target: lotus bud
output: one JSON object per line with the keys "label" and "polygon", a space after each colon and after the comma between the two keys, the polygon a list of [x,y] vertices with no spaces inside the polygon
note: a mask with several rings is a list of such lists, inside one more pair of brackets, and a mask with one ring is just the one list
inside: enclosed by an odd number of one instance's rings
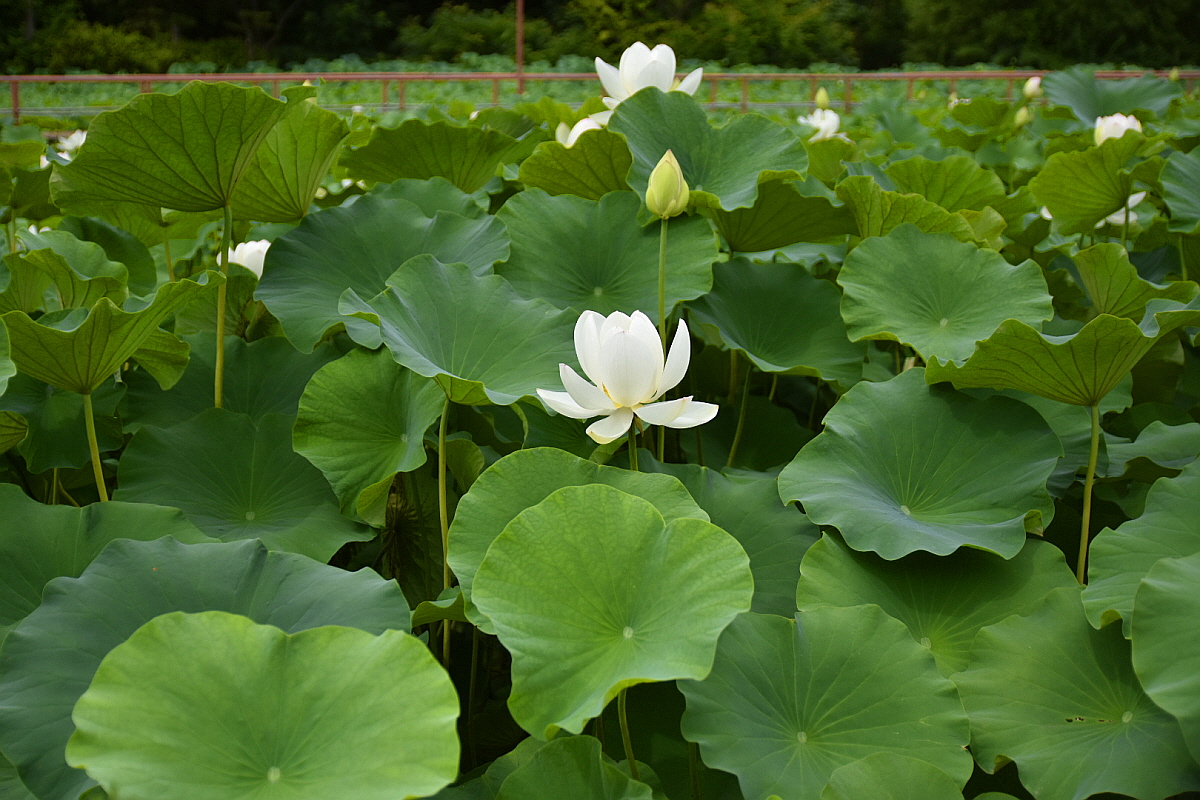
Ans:
{"label": "lotus bud", "polygon": [[661,218],[666,219],[680,214],[687,208],[690,192],[680,166],[672,151],[668,149],[650,175],[646,193],[646,204],[651,213]]}
{"label": "lotus bud", "polygon": [[1132,115],[1119,114],[1097,118],[1095,124],[1095,142],[1097,146],[1101,144],[1106,140],[1112,138],[1120,138],[1129,130],[1141,131],[1142,127],[1138,118]]}
{"label": "lotus bud", "polygon": [[1180,78],[1180,69],[1176,66],[1171,69],[1169,73],[1169,80],[1177,82]]}
{"label": "lotus bud", "polygon": [[1042,96],[1044,92],[1041,86],[1041,76],[1033,76],[1026,81],[1023,87],[1023,94],[1026,100],[1032,100]]}
{"label": "lotus bud", "polygon": [[1014,120],[1015,127],[1021,127],[1029,123],[1032,118],[1032,114],[1027,106],[1023,106],[1017,110]]}
{"label": "lotus bud", "polygon": [[825,87],[821,86],[817,91],[814,98],[815,106],[820,109],[828,109],[830,106],[830,97],[828,92]]}

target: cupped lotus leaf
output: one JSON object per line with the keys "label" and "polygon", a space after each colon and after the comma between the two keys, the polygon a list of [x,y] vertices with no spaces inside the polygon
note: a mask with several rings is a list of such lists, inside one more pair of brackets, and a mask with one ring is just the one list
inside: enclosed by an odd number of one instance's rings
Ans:
{"label": "cupped lotus leaf", "polygon": [[11,183],[7,180],[0,180],[0,184],[7,184],[12,190],[6,201],[8,208],[6,215],[40,222],[63,213],[50,199],[50,183],[51,169],[30,169],[10,168],[5,177],[11,178]]}
{"label": "cupped lotus leaf", "polygon": [[959,783],[942,770],[924,761],[893,752],[883,751],[841,766],[830,775],[829,783],[821,793],[820,800],[862,800],[867,797],[873,800],[962,800],[963,796]]}
{"label": "cupped lotus leaf", "polygon": [[729,210],[754,206],[760,181],[776,178],[801,179],[807,167],[808,157],[802,142],[793,131],[760,115],[740,115],[720,129],[711,126],[700,103],[684,92],[664,92],[649,86],[622,102],[614,112],[607,129],[625,136],[634,158],[628,176],[629,185],[644,196],[650,174],[667,150],[671,150],[679,163],[689,187],[692,206]]}
{"label": "cupped lotus leaf", "polygon": [[0,143],[0,168],[36,168],[46,153],[46,144],[40,140],[32,141],[8,142]]}
{"label": "cupped lotus leaf", "polygon": [[773,794],[784,800],[808,800],[819,797],[835,770],[879,751],[909,756],[946,772],[960,786],[972,773],[971,759],[967,752],[968,722],[952,683],[939,674],[929,651],[913,640],[907,629],[876,606],[814,609],[787,619],[771,615],[743,614],[722,634],[711,674],[704,680],[679,683],[688,703],[681,723],[685,738],[697,742],[706,765],[736,774],[745,797],[761,799]]}
{"label": "cupped lotus leaf", "polygon": [[384,290],[390,277],[415,255],[428,254],[442,261],[467,263],[477,275],[491,272],[492,264],[509,256],[509,242],[503,224],[493,217],[473,219],[450,212],[437,212],[431,219],[414,203],[395,197],[365,195],[351,205],[311,214],[293,230],[277,239],[268,250],[256,295],[279,320],[288,338],[300,350],[310,352],[330,327],[346,321],[339,313],[339,299],[348,288],[363,298],[371,298]]}
{"label": "cupped lotus leaf", "polygon": [[529,760],[512,771],[504,780],[495,796],[495,800],[561,800],[566,797],[575,800],[651,800],[653,794],[650,786],[634,780],[604,756],[600,742],[589,735],[559,738],[547,743],[536,751]]}
{"label": "cupped lotus leaf", "polygon": [[1133,666],[1146,693],[1156,704],[1179,720],[1192,754],[1200,761],[1200,643],[1195,635],[1195,622],[1200,616],[1200,553],[1184,558],[1164,559],[1155,564],[1141,582],[1136,594],[1132,629]]}
{"label": "cupped lotus leaf", "polygon": [[1106,436],[1107,469],[1102,473],[1103,477],[1116,478],[1126,477],[1150,482],[1160,477],[1175,477],[1183,467],[1195,461],[1200,453],[1200,423],[1191,422],[1179,425],[1168,425],[1156,420],[1145,427],[1134,440]]}
{"label": "cupped lotus leaf", "polygon": [[487,214],[486,194],[481,201],[480,192],[467,194],[444,178],[436,176],[425,180],[411,179],[399,179],[390,183],[376,184],[368,193],[373,196],[400,198],[417,205],[427,217],[434,218],[439,211],[447,211],[478,220]]}
{"label": "cupped lotus leaf", "polygon": [[1130,661],[1130,645],[1115,628],[1096,631],[1087,624],[1077,587],[1054,590],[1038,611],[1023,617],[1016,615],[980,631],[971,650],[971,666],[953,676],[971,721],[971,749],[983,770],[992,771],[1005,760],[1015,761],[1023,784],[1040,800],[1082,800],[1098,793],[1108,792],[1155,800],[1200,787],[1200,768],[1187,752],[1178,721],[1153,703],[1141,688]]}
{"label": "cupped lotus leaf", "polygon": [[491,544],[475,576],[472,598],[479,610],[491,619],[500,640],[513,656],[513,685],[507,704],[518,724],[539,738],[550,739],[560,727],[576,734],[624,688],[637,683],[687,678],[702,679],[709,673],[718,637],[733,618],[751,606],[753,582],[746,555],[734,538],[708,521],[690,518],[665,519],[650,502],[605,485],[566,486],[517,516]]}
{"label": "cupped lotus leaf", "polygon": [[573,333],[575,314],[555,309],[545,301],[521,299],[508,282],[498,275],[479,275],[466,264],[444,264],[430,256],[419,256],[408,261],[389,281],[388,289],[366,303],[367,308],[353,314],[377,324],[383,341],[397,362],[426,377],[434,378],[452,402],[472,405],[493,404],[508,405],[543,388],[556,388],[562,384],[558,372],[559,363],[574,363]]}
{"label": "cupped lotus leaf", "polygon": [[1159,176],[1163,189],[1163,197],[1170,211],[1169,230],[1194,235],[1200,232],[1200,153],[1173,152],[1167,159]]}
{"label": "cupped lotus leaf", "polygon": [[375,127],[366,145],[345,151],[339,161],[352,178],[380,182],[391,182],[402,178],[419,179],[443,177],[468,194],[483,187],[495,174],[499,166],[512,160],[521,143],[510,135],[494,130],[459,126],[444,122],[428,123],[412,118],[395,128]]}
{"label": "cupped lotus leaf", "polygon": [[[284,337],[274,336],[250,342],[228,335],[225,342],[223,409],[244,414],[256,422],[268,413],[295,416],[305,387],[315,371],[339,357],[338,349],[331,343],[320,345],[310,354],[300,353]],[[165,428],[194,417],[212,407],[211,389],[215,370],[215,337],[211,334],[193,334],[182,337],[190,346],[189,363],[180,381],[164,392],[151,377],[140,371],[124,375],[128,390],[120,406],[125,430],[133,433],[145,424]]]}
{"label": "cupped lotus leaf", "polygon": [[1041,86],[1052,103],[1069,107],[1079,119],[1090,126],[1096,118],[1121,113],[1127,114],[1135,110],[1145,110],[1160,115],[1166,112],[1172,100],[1183,93],[1178,83],[1148,74],[1115,80],[1098,80],[1095,76],[1095,68],[1080,65],[1045,74]]}
{"label": "cupped lotus leaf", "polygon": [[924,233],[912,224],[903,224],[884,236],[868,238],[850,252],[837,278],[842,287],[841,312],[850,339],[888,339],[910,345],[926,360],[933,356],[959,362],[971,356],[977,341],[989,337],[1004,320],[1014,319],[1036,327],[1055,314],[1041,268],[1030,259],[1014,265],[998,252],[957,241],[952,235]]}
{"label": "cupped lotus leaf", "polygon": [[336,498],[318,469],[292,450],[291,435],[292,417],[268,413],[255,422],[245,415],[221,409],[211,409],[187,421],[165,429],[145,426],[133,437],[119,463],[119,487],[114,498],[137,502],[168,504],[180,508],[190,521],[208,535],[225,541],[258,538],[273,549],[301,553],[324,563],[346,542],[371,539],[371,531],[340,515]]}
{"label": "cupped lotus leaf", "polygon": [[449,562],[467,598],[467,616],[487,632],[492,632],[489,622],[470,600],[477,571],[491,544],[520,513],[536,505],[563,487],[602,484],[642,498],[653,505],[667,522],[684,517],[708,520],[708,514],[699,507],[678,479],[669,476],[646,474],[597,464],[554,448],[543,447],[517,451],[499,460],[485,471],[460,500],[449,531]]}
{"label": "cupped lotus leaf", "polygon": [[1006,197],[1005,186],[996,173],[984,168],[973,158],[966,156],[951,156],[935,162],[920,155],[894,162],[887,167],[885,172],[895,185],[896,191],[906,194],[917,194],[951,212],[967,209],[977,211],[1004,201]]}
{"label": "cupped lotus leaf", "polygon": [[74,798],[94,784],[82,771],[67,767],[63,752],[73,731],[71,711],[91,681],[104,656],[152,618],[172,612],[226,611],[292,632],[328,625],[353,626],[375,635],[390,629],[408,630],[410,613],[399,587],[368,569],[353,573],[324,565],[302,555],[270,552],[258,541],[189,545],[167,538],[151,542],[117,540],[109,545],[78,578],[58,578],[46,587],[42,604],[9,635],[0,654],[0,747],[17,766],[23,780],[39,797]]}
{"label": "cupped lotus leaf", "polygon": [[[510,259],[495,268],[524,297],[545,299],[557,307],[579,312],[588,309],[607,315],[615,310],[629,314],[640,309],[650,313],[655,321],[658,304],[658,262],[661,226],[655,222],[643,227],[636,222],[641,200],[634,192],[613,192],[596,202],[570,195],[551,196],[538,189],[529,189],[510,199],[495,216],[506,225],[512,242]],[[668,234],[665,303],[668,316],[677,303],[702,296],[712,287],[712,265],[719,253],[717,240],[708,221],[698,217],[677,217],[669,222]]]}
{"label": "cupped lotus leaf", "polygon": [[835,136],[831,138],[804,142],[809,158],[809,176],[831,186],[834,185],[846,170],[845,164],[853,160],[859,148],[853,141],[841,136]]}
{"label": "cupped lotus leaf", "polygon": [[255,152],[285,111],[285,104],[257,88],[245,88],[226,83],[192,82],[175,94],[141,94],[120,109],[97,116],[89,126],[87,144],[69,164],[56,167],[51,183],[54,202],[66,212],[86,214],[97,205],[109,202],[128,202],[193,212],[222,208],[231,202],[238,182],[254,160]]}
{"label": "cupped lotus leaf", "polygon": [[825,417],[825,430],[803,448],[779,476],[780,496],[787,502],[800,501],[812,522],[836,526],[850,547],[892,560],[919,550],[944,556],[966,545],[1012,559],[1023,547],[1027,527],[1039,529],[1051,519],[1053,506],[1044,486],[1063,450],[1038,412],[1018,401],[996,396],[981,399],[927,385],[918,367],[884,383],[860,383],[847,392]]}
{"label": "cupped lotus leaf", "polygon": [[[84,398],[79,394],[59,389],[24,375],[16,375],[0,399],[0,413],[21,415],[28,431],[17,447],[30,472],[39,473],[52,468],[76,468],[87,464],[90,459],[86,430]],[[109,380],[92,393],[92,403],[98,446],[101,452],[119,449],[124,441],[120,421],[115,415],[117,406],[127,387]]]}
{"label": "cupped lotus leaf", "polygon": [[907,625],[914,638],[930,649],[943,675],[950,675],[967,667],[971,645],[978,630],[1013,615],[1035,611],[1052,590],[1076,585],[1074,576],[1058,547],[1031,538],[1017,555],[1007,560],[978,550],[964,549],[946,557],[917,552],[893,563],[870,553],[857,553],[835,537],[826,535],[805,554],[795,603],[802,612],[817,608],[873,604]]}
{"label": "cupped lotus leaf", "polygon": [[1060,152],[1051,155],[1043,169],[1030,181],[1029,186],[1037,202],[1048,209],[1062,234],[1094,233],[1095,225],[1109,215],[1125,206],[1132,192],[1133,176],[1124,167],[1146,141],[1138,131],[1126,131],[1123,137],[1108,139],[1098,146],[1081,151]]}
{"label": "cupped lotus leaf", "polygon": [[44,505],[30,498],[12,484],[0,484],[0,514],[6,522],[0,533],[0,642],[8,631],[36,608],[41,603],[43,586],[56,577],[78,577],[109,542],[117,538],[147,540],[170,536],[182,542],[195,543],[210,541],[176,509],[152,505],[117,502],[91,504],[82,508]]}
{"label": "cupped lotus leaf", "polygon": [[[54,230],[37,233],[24,232],[19,236],[26,251],[32,253],[36,251],[48,250],[59,256],[81,278],[110,277],[125,283],[130,279],[131,272],[124,262],[111,257],[101,244],[82,238],[93,227],[105,224],[99,221],[93,225],[73,225],[69,223],[79,218],[68,218],[64,230]],[[153,280],[147,290],[154,291]],[[115,234],[121,233],[115,229],[109,228]]]}
{"label": "cupped lotus leaf", "polygon": [[313,87],[295,87],[285,91],[288,103],[286,112],[259,145],[230,202],[235,218],[269,222],[293,222],[305,216],[343,141],[349,134],[349,125],[340,116],[309,101],[306,95],[316,95]]}
{"label": "cupped lotus leaf", "polygon": [[753,206],[729,211],[710,209],[708,213],[732,252],[759,252],[783,247],[800,242],[824,242],[858,231],[849,210],[833,193],[811,175],[806,181],[775,179],[759,184],[757,197]]}
{"label": "cupped lotus leaf", "polygon": [[125,281],[125,269],[118,264],[112,266],[120,268],[120,275],[86,276],[77,271],[60,255],[47,248],[21,254],[13,254],[3,257],[9,279],[7,288],[0,295],[0,314],[15,310],[31,314],[41,311],[50,311],[93,306],[103,297],[120,306],[129,296]]}
{"label": "cupped lotus leaf", "polygon": [[[73,235],[80,242],[93,243],[101,247],[108,260],[124,265],[128,273],[129,292],[139,297],[153,293],[159,282],[154,258],[146,246],[134,234],[104,220],[89,216],[66,216],[59,224],[56,230]],[[49,232],[40,236],[48,236]]]}
{"label": "cupped lotus leaf", "polygon": [[1125,522],[1115,529],[1104,529],[1094,538],[1089,551],[1088,585],[1082,596],[1089,621],[1098,628],[1120,617],[1125,635],[1130,635],[1135,596],[1140,582],[1160,560],[1187,557],[1200,552],[1200,461],[1194,461],[1173,478],[1161,478],[1152,485],[1145,499],[1145,510],[1140,517]]}
{"label": "cupped lotus leaf", "polygon": [[734,536],[746,551],[754,579],[754,597],[751,611],[788,616],[795,612],[796,584],[802,557],[820,535],[820,530],[795,508],[784,505],[780,500],[775,478],[772,474],[734,471],[722,472],[697,465],[660,463],[650,460],[642,465],[643,469],[660,471],[678,478],[712,522]]}
{"label": "cupped lotus leaf", "polygon": [[[145,347],[148,358],[142,362],[163,388],[168,388],[178,380],[186,363],[186,348],[173,335],[160,330],[158,326],[188,302],[207,285],[219,283],[225,279],[217,272],[205,272],[198,281],[187,279],[161,286],[150,304],[137,311],[124,311],[110,300],[102,298],[83,316],[81,308],[60,322],[64,327],[49,327],[19,311],[8,312],[1,317],[10,334],[13,359],[21,372],[56,387],[80,394],[89,394]],[[182,346],[182,364],[178,358]],[[178,343],[173,347],[166,339]]]}
{"label": "cupped lotus leaf", "polygon": [[950,212],[919,195],[887,191],[870,175],[856,175],[844,179],[836,188],[837,197],[844,203],[854,217],[857,235],[863,238],[885,235],[901,224],[910,223],[926,233],[949,233],[962,242],[972,241],[976,236],[971,225],[962,215]]}
{"label": "cupped lotus leaf", "polygon": [[317,371],[304,390],[293,432],[293,449],[321,470],[339,498],[343,513],[357,514],[371,524],[383,525],[389,488],[396,473],[411,471],[425,463],[424,435],[427,429],[440,418],[446,397],[435,382],[401,366],[386,351],[368,352],[357,349]]}
{"label": "cupped lotus leaf", "polygon": [[21,443],[28,436],[29,426],[24,417],[11,411],[0,411],[0,455]]}
{"label": "cupped lotus leaf", "polygon": [[67,763],[85,770],[111,795],[134,800],[156,800],[183,791],[196,800],[256,800],[267,797],[321,800],[334,796],[348,800],[389,800],[430,795],[450,783],[457,774],[460,747],[455,727],[460,705],[452,681],[423,643],[405,632],[389,630],[378,636],[349,627],[326,626],[289,633],[235,614],[208,610],[199,614],[169,613],[147,623],[107,654],[71,716],[77,727],[66,748]]}
{"label": "cupped lotus leaf", "polygon": [[1102,243],[1081,251],[1075,255],[1074,260],[1085,289],[1092,302],[1096,313],[1141,320],[1145,313],[1146,304],[1152,299],[1161,298],[1187,303],[1196,297],[1200,289],[1193,281],[1175,281],[1165,285],[1154,284],[1141,278],[1123,246],[1113,243]]}
{"label": "cupped lotus leaf", "polygon": [[979,342],[970,358],[961,366],[949,360],[942,364],[936,356],[930,358],[926,372],[928,382],[951,381],[956,388],[988,387],[1017,389],[1060,402],[1088,406],[1097,404],[1125,377],[1156,342],[1177,330],[1200,322],[1200,299],[1185,304],[1165,299],[1154,299],[1147,303],[1145,314],[1140,324],[1129,319],[1107,315],[1096,316],[1075,334],[1064,336],[1047,335],[1017,320],[1007,320],[987,339]]}
{"label": "cupped lotus leaf", "polygon": [[839,292],[832,282],[816,278],[801,265],[785,263],[755,263],[744,257],[713,265],[713,291],[689,305],[690,313],[701,329],[724,348],[741,351],[760,369],[766,372],[807,375],[848,387],[860,380],[866,347],[850,341],[838,310]]}
{"label": "cupped lotus leaf", "polygon": [[568,194],[596,201],[609,192],[629,190],[626,178],[634,159],[624,138],[605,129],[585,131],[570,148],[556,141],[542,142],[520,165],[519,180],[527,186],[541,189],[553,196]]}

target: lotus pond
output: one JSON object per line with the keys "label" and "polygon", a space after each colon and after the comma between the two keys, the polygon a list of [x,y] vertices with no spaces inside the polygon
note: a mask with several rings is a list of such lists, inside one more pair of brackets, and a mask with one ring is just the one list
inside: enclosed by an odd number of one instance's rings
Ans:
{"label": "lotus pond", "polygon": [[303,86],[276,100],[260,90],[194,82],[175,94],[140,95],[58,150],[8,127],[0,144],[6,249],[0,276],[0,793],[3,800],[388,800],[426,796],[447,800],[794,800],[1129,797],[1156,800],[1200,789],[1200,286],[1200,106],[1174,82],[1146,77],[1101,83],[1079,68],[1049,75],[1014,104],[986,96],[915,108],[884,100],[846,117],[709,116],[689,94],[650,86],[575,110],[554,100],[383,124],[322,109]]}

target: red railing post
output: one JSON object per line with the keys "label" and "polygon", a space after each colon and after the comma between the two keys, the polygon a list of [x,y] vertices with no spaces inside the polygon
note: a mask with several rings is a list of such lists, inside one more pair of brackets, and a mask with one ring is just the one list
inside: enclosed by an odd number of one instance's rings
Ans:
{"label": "red railing post", "polygon": [[718,88],[719,78],[711,78],[709,82],[710,84],[709,98],[710,108],[715,108],[718,98]]}
{"label": "red railing post", "polygon": [[139,82],[139,93],[149,93],[153,91],[152,82],[143,80]]}
{"label": "red railing post", "polygon": [[749,108],[748,86],[749,82],[749,78],[745,76],[740,77],[741,91],[741,111],[744,113],[748,112]]}
{"label": "red railing post", "polygon": [[907,81],[906,99],[910,101],[914,98],[914,79],[910,77]]}
{"label": "red railing post", "polygon": [[406,109],[406,92],[407,82],[404,80],[398,80],[398,109],[402,111]]}
{"label": "red railing post", "polygon": [[844,81],[844,113],[850,113],[852,109],[853,95],[853,79],[847,78]]}
{"label": "red railing post", "polygon": [[19,92],[20,82],[14,79],[10,80],[10,88],[12,111],[13,121],[14,125],[20,123],[20,101]]}
{"label": "red railing post", "polygon": [[492,79],[492,106],[499,106],[499,79]]}
{"label": "red railing post", "polygon": [[381,81],[381,98],[380,113],[385,113],[388,100],[388,81],[385,79]]}
{"label": "red railing post", "polygon": [[272,96],[276,98],[280,97],[280,80],[272,80]]}

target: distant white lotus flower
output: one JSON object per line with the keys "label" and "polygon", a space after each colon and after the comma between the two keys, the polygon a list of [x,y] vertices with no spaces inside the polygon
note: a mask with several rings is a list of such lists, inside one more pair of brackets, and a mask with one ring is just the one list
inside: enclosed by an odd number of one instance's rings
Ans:
{"label": "distant white lotus flower", "polygon": [[85,130],[76,130],[67,136],[59,139],[56,145],[56,149],[63,153],[72,153],[77,150],[84,144],[87,134]]}
{"label": "distant white lotus flower", "polygon": [[1028,100],[1032,100],[1043,95],[1043,90],[1041,87],[1041,76],[1033,76],[1026,81],[1023,87],[1023,96]]}
{"label": "distant white lotus flower", "polygon": [[582,313],[576,325],[574,335],[577,358],[590,383],[565,364],[560,364],[560,376],[566,392],[555,392],[538,389],[538,394],[550,408],[570,418],[581,419],[604,416],[587,428],[588,435],[599,444],[609,443],[626,434],[636,417],[649,424],[678,428],[694,427],[712,419],[718,411],[718,405],[695,401],[690,396],[668,401],[654,402],[683,379],[690,361],[690,340],[686,324],[681,319],[666,360],[656,327],[644,313],[637,311],[630,315],[615,311],[607,317],[590,310]]}
{"label": "distant white lotus flower", "polygon": [[674,90],[692,94],[698,89],[703,75],[703,68],[697,68],[675,85],[676,58],[672,48],[665,44],[656,45],[652,50],[640,41],[627,48],[622,55],[617,69],[598,57],[594,61],[598,75],[609,96],[602,99],[609,109],[615,109],[617,105],[643,88],[654,86],[665,92]]}
{"label": "distant white lotus flower", "polygon": [[1121,138],[1127,130],[1143,131],[1140,121],[1133,115],[1116,114],[1109,116],[1097,118],[1095,124],[1095,142],[1098,146],[1104,141],[1111,138]]}
{"label": "distant white lotus flower", "polygon": [[1117,225],[1121,225],[1125,224],[1127,209],[1130,213],[1130,221],[1136,218],[1132,213],[1132,209],[1142,202],[1145,198],[1148,192],[1142,191],[1133,194],[1129,197],[1125,206],[1109,215],[1103,220],[1096,224],[1096,228],[1102,227],[1106,224]]}
{"label": "distant white lotus flower", "polygon": [[569,126],[565,123],[559,123],[556,132],[556,140],[567,148],[572,147],[583,133],[590,130],[600,130],[605,126],[590,115],[578,121],[573,126]]}
{"label": "distant white lotus flower", "polygon": [[810,115],[798,117],[798,121],[816,128],[816,132],[807,140],[813,142],[831,139],[837,136],[840,123],[840,118],[837,113],[829,109],[817,108]]}
{"label": "distant white lotus flower", "polygon": [[230,249],[228,259],[230,263],[238,263],[261,278],[262,274],[265,255],[272,243],[268,240],[257,240],[242,243]]}

